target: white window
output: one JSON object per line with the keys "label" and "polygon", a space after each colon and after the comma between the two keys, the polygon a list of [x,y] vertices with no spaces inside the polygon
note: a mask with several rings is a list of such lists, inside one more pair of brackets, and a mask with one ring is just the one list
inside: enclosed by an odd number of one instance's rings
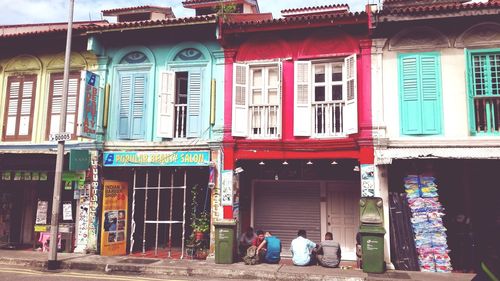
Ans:
{"label": "white window", "polygon": [[233,98],[233,121],[232,132],[233,136],[241,136],[253,138],[278,138],[281,133],[281,69],[280,64],[274,63],[269,64],[256,65],[234,64],[234,71]]}
{"label": "white window", "polygon": [[308,61],[299,61],[295,62],[294,117],[294,136],[329,137],[344,136],[348,134],[357,133],[357,113],[356,74],[356,61],[355,54],[344,59],[314,62]]}

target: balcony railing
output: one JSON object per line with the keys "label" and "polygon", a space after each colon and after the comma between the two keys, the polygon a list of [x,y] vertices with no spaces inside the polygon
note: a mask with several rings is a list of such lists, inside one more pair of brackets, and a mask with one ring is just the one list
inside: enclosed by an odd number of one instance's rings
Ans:
{"label": "balcony railing", "polygon": [[500,133],[500,96],[497,97],[493,96],[475,96],[474,99],[475,123],[476,133],[493,133],[497,134]]}
{"label": "balcony railing", "polygon": [[187,104],[176,104],[174,105],[175,111],[175,121],[174,134],[174,138],[186,138],[186,126],[187,108]]}
{"label": "balcony railing", "polygon": [[251,130],[251,136],[255,138],[275,138],[279,137],[279,119],[278,121],[279,113],[279,105],[253,105],[249,107],[251,119],[251,124],[250,122]]}
{"label": "balcony railing", "polygon": [[329,101],[327,102],[314,102],[312,106],[313,110],[314,137],[320,137],[343,136],[343,113],[344,101]]}

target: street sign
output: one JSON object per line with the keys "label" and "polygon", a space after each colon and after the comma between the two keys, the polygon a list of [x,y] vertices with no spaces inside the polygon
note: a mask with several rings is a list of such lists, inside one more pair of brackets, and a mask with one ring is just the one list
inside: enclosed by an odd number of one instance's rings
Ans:
{"label": "street sign", "polygon": [[71,140],[72,133],[54,133],[49,135],[49,141],[66,141]]}

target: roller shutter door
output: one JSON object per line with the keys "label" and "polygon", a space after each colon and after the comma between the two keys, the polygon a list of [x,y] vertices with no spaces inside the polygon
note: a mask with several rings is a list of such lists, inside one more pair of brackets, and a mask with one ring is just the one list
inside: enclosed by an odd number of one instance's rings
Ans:
{"label": "roller shutter door", "polygon": [[307,231],[308,238],[315,242],[321,242],[320,213],[320,184],[313,182],[261,182],[257,181],[254,185],[254,224],[255,230],[271,231],[276,236],[281,239],[282,245],[282,256],[291,256],[289,249],[291,241],[295,238],[299,229],[303,229]]}

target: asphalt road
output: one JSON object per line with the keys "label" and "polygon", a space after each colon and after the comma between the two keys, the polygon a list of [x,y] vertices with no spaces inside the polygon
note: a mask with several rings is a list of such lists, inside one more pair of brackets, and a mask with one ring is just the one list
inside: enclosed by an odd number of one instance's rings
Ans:
{"label": "asphalt road", "polygon": [[[221,281],[221,279],[204,279],[188,277],[160,276],[146,275],[148,276],[134,275],[121,275],[107,274],[99,272],[81,271],[71,271],[63,270],[47,272],[35,270],[24,267],[5,265],[0,265],[0,280],[3,281],[75,281],[80,280],[84,281],[91,280],[116,281],[155,281],[159,280],[164,281],[212,281]],[[229,281],[247,281],[249,280],[233,279],[223,279]]]}

